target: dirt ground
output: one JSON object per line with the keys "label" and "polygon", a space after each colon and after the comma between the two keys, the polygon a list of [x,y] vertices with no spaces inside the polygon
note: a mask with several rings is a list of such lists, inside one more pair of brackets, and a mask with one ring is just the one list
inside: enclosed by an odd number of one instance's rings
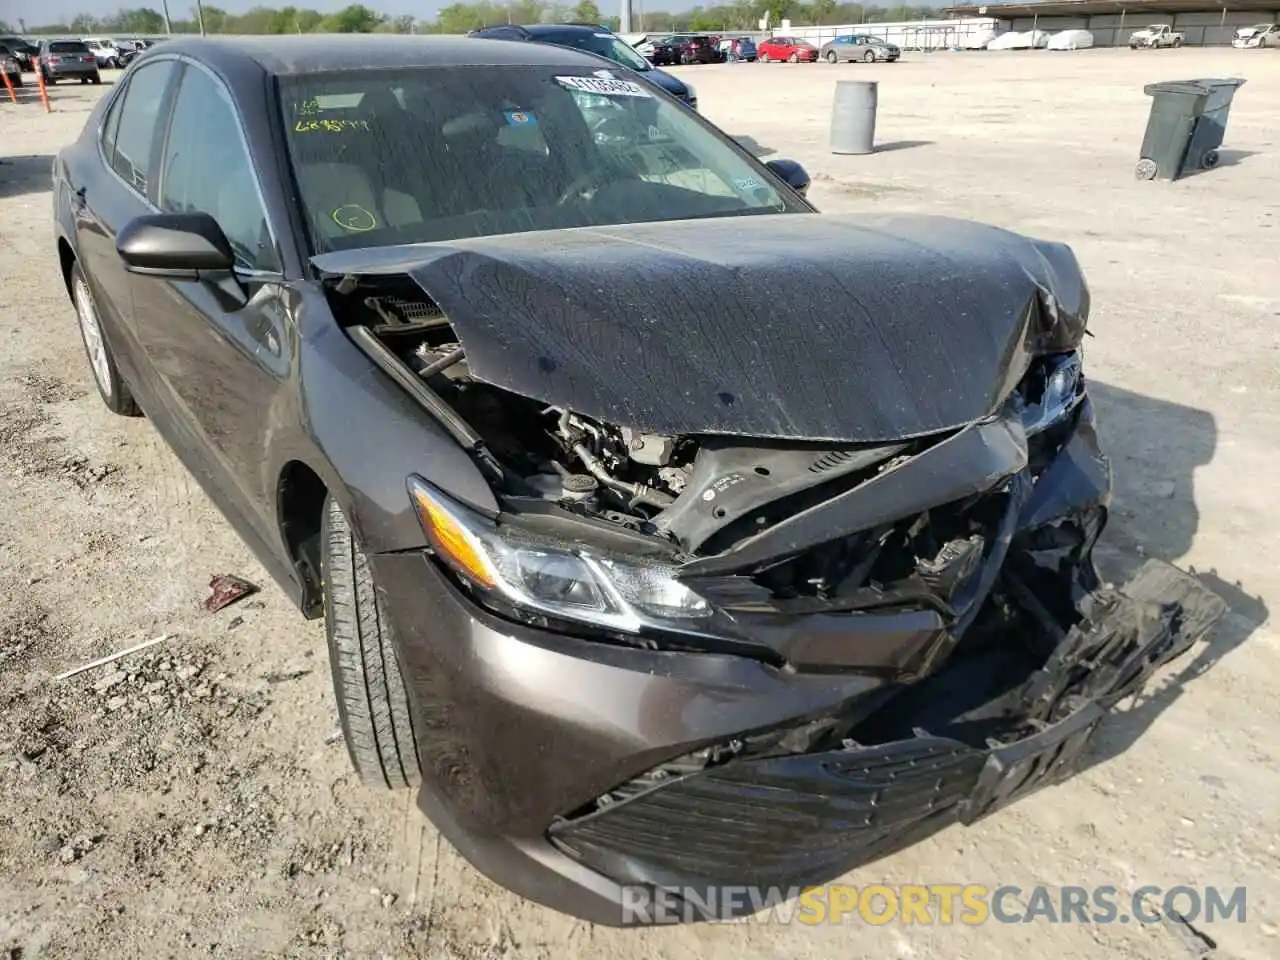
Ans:
{"label": "dirt ground", "polygon": [[[33,101],[0,104],[0,697],[0,958],[80,957],[706,958],[1179,958],[1208,947],[1173,925],[987,924],[978,927],[733,925],[622,931],[591,927],[518,900],[479,877],[420,817],[409,796],[372,793],[356,783],[339,740],[320,624],[302,622],[148,425],[111,416],[97,398],[54,256],[48,183],[51,155],[79,132],[96,89],[56,87],[50,116]],[[1186,49],[1156,52],[910,54],[899,65],[733,65],[685,68],[707,116],[763,154],[799,158],[816,178],[812,196],[824,211],[909,210],[978,218],[1076,246],[1096,299],[1087,363],[1119,485],[1112,524],[1100,548],[1107,573],[1119,578],[1148,555],[1195,567],[1232,608],[1210,641],[1164,675],[1146,700],[1110,722],[1086,772],[970,829],[958,828],[849,876],[849,882],[1087,885],[1247,886],[1247,920],[1199,927],[1225,957],[1280,956],[1280,749],[1277,736],[1280,640],[1269,609],[1280,602],[1280,335],[1280,144],[1280,53]],[[1142,86],[1157,79],[1244,75],[1219,169],[1173,184],[1135,182],[1132,173],[1149,103]],[[825,137],[836,78],[880,80],[879,153],[858,158],[830,155]],[[264,585],[262,593],[214,615],[199,608],[213,573],[234,572]],[[172,639],[117,664],[58,683],[59,671],[166,633]]]}

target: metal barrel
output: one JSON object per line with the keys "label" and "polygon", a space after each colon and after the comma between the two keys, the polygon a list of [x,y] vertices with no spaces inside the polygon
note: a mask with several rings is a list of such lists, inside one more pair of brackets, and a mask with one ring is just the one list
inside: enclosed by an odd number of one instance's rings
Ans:
{"label": "metal barrel", "polygon": [[832,111],[830,133],[830,149],[833,154],[866,154],[874,152],[874,138],[878,96],[878,83],[874,81],[841,80],[836,82]]}

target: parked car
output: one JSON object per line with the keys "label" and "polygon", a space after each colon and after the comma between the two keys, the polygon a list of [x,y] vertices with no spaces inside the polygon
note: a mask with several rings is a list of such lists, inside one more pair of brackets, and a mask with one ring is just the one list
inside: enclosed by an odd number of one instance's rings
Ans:
{"label": "parked car", "polygon": [[1023,32],[1011,31],[1000,34],[987,42],[986,49],[990,51],[1013,50],[1030,50],[1047,48],[1051,35],[1048,31],[1033,30]]}
{"label": "parked car", "polygon": [[1081,29],[1071,29],[1052,33],[1046,45],[1046,50],[1065,51],[1088,49],[1094,47],[1094,37],[1091,31]]}
{"label": "parked car", "polygon": [[725,62],[726,58],[725,52],[719,49],[719,37],[705,34],[688,34],[674,37],[676,51],[680,64],[708,64]]}
{"label": "parked car", "polygon": [[691,107],[697,110],[697,95],[693,86],[666,72],[656,68],[637,51],[606,28],[568,24],[539,24],[527,26],[502,25],[475,30],[469,36],[474,38],[527,41],[553,44],[587,51],[641,74],[649,81],[658,85]]}
{"label": "parked car", "polygon": [[1155,24],[1131,33],[1128,44],[1130,49],[1150,49],[1170,47],[1175,48],[1180,47],[1185,39],[1185,34],[1175,31],[1167,24]]}
{"label": "parked car", "polygon": [[46,85],[54,85],[60,80],[78,80],[82,83],[100,84],[101,80],[97,57],[82,40],[41,40],[38,53],[38,69]]}
{"label": "parked car", "polygon": [[815,62],[818,57],[819,49],[807,41],[789,37],[773,37],[757,44],[757,57],[759,62],[770,62],[785,61],[793,63],[800,62]]}
{"label": "parked car", "polygon": [[14,35],[0,36],[0,44],[7,48],[17,61],[22,71],[29,71],[34,69],[34,59],[38,52],[38,47],[21,37]]}
{"label": "parked car", "polygon": [[732,40],[734,54],[737,58],[747,62],[756,62],[758,55],[758,50],[755,41],[749,37],[737,37]]}
{"label": "parked car", "polygon": [[[1104,715],[1207,632],[1223,607],[1195,578],[1152,560],[1123,588],[1102,582],[1091,559],[1112,491],[1080,352],[1092,300],[1071,248],[973,222],[926,215],[821,215],[799,192],[808,179],[796,163],[762,163],[706,119],[590,54],[553,44],[436,37],[302,36],[171,40],[137,60],[53,161],[54,242],[99,394],[113,412],[146,415],[303,615],[324,619],[340,721],[355,770],[373,786],[417,786],[419,807],[481,872],[529,899],[603,925],[654,922],[627,910],[639,878],[679,887],[751,882],[785,887],[836,875],[957,821],[968,824],[1077,769]],[[609,138],[594,137],[586,113],[612,113]]]}
{"label": "parked car", "polygon": [[1242,49],[1247,48],[1258,48],[1270,46],[1280,46],[1280,25],[1273,23],[1261,23],[1252,26],[1242,27],[1236,30],[1233,36],[1231,44],[1234,48]]}
{"label": "parked car", "polygon": [[676,65],[680,64],[682,48],[679,38],[672,36],[650,37],[637,47],[637,51],[656,66]]}
{"label": "parked car", "polygon": [[862,34],[840,35],[824,44],[820,49],[820,57],[828,62],[833,64],[843,61],[859,61],[868,62],[881,61],[894,62],[901,57],[901,48],[881,38]]}
{"label": "parked car", "polygon": [[14,87],[22,87],[22,69],[19,61],[12,51],[6,46],[0,44],[0,70]]}
{"label": "parked car", "polygon": [[121,64],[121,51],[114,40],[102,38],[82,38],[89,49],[94,55],[100,68],[118,68]]}

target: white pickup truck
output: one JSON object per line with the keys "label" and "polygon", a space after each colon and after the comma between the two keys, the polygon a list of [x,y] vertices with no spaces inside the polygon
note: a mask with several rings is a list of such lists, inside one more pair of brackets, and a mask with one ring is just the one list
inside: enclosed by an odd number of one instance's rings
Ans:
{"label": "white pickup truck", "polygon": [[1180,47],[1184,41],[1185,37],[1183,33],[1172,30],[1171,26],[1167,24],[1154,24],[1134,32],[1130,37],[1128,43],[1130,49],[1174,47]]}

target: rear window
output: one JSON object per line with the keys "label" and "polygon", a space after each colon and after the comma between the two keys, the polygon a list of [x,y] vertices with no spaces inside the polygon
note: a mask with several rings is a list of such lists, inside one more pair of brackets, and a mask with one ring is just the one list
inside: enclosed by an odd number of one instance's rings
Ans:
{"label": "rear window", "polygon": [[81,42],[67,42],[53,42],[49,44],[49,49],[51,53],[89,53],[90,51],[87,45]]}

